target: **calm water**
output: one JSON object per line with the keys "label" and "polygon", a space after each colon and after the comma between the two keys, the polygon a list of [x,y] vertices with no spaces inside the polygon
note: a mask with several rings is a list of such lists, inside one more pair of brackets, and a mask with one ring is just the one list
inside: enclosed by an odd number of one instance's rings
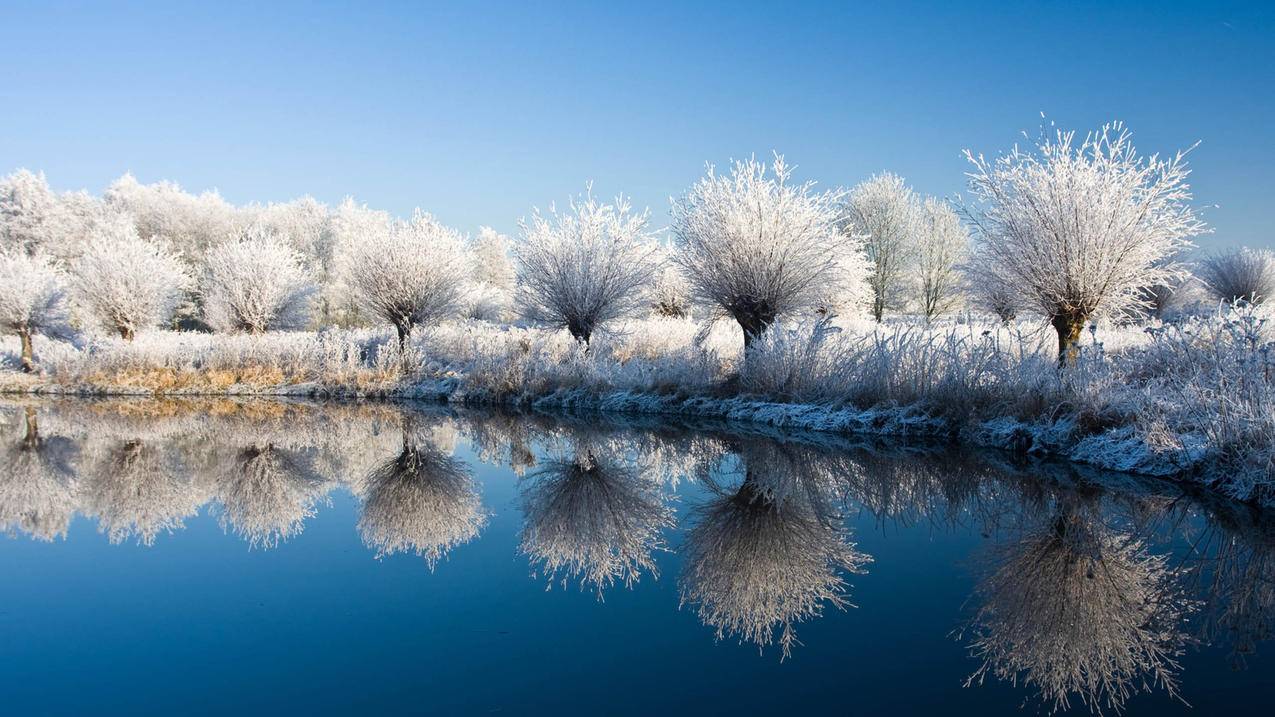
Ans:
{"label": "calm water", "polygon": [[781,709],[841,713],[1021,714],[1050,711],[1059,700],[1086,714],[1088,699],[1138,715],[1266,709],[1275,672],[1270,635],[1275,608],[1275,529],[1243,506],[1194,499],[1169,486],[1049,464],[1016,464],[1007,454],[972,454],[805,435],[781,437],[725,425],[670,426],[591,417],[566,420],[409,407],[252,402],[1,401],[0,527],[0,704],[5,714],[266,713],[766,713]]}

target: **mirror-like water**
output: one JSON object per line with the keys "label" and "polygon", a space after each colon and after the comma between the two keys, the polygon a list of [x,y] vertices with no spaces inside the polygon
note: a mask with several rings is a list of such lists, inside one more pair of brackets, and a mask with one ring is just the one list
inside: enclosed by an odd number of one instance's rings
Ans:
{"label": "mirror-like water", "polygon": [[1054,464],[1018,463],[1010,456],[813,435],[779,436],[736,426],[442,411],[438,407],[217,401],[8,401],[0,402],[0,578],[0,702],[9,714],[181,712],[648,713],[652,711],[749,714],[778,710],[969,714],[1102,709],[1140,715],[1264,708],[1274,674],[1268,641],[1275,609],[1275,528],[1245,507],[1183,494],[1177,487]]}

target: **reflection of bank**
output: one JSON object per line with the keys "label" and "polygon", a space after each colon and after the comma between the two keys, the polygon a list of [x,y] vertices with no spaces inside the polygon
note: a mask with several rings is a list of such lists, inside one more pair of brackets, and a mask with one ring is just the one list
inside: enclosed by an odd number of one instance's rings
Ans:
{"label": "reflection of bank", "polygon": [[695,606],[703,623],[715,629],[719,639],[734,637],[762,648],[777,641],[785,657],[797,641],[795,624],[819,616],[826,604],[842,609],[850,604],[844,573],[862,573],[871,557],[856,550],[833,499],[836,477],[819,452],[789,445],[750,441],[738,453],[744,480],[733,490],[724,489],[711,480],[718,496],[696,509],[695,523],[686,535],[680,589],[682,604]]}
{"label": "reflection of bank", "polygon": [[1188,641],[1183,619],[1197,606],[1183,594],[1179,572],[1168,565],[1168,557],[1149,553],[1143,541],[1104,525],[1095,507],[1069,502],[1058,506],[1053,517],[1016,540],[996,547],[991,555],[991,570],[976,589],[977,611],[968,630],[970,652],[984,662],[969,681],[980,682],[988,675],[1032,688],[1055,709],[1066,709],[1074,698],[1095,712],[1108,707],[1118,711],[1134,692],[1159,688],[1176,696],[1178,660]]}
{"label": "reflection of bank", "polygon": [[471,470],[437,445],[440,434],[412,416],[405,414],[402,432],[402,447],[397,455],[385,460],[373,469],[363,483],[362,492],[363,503],[358,528],[366,545],[377,549],[378,557],[403,552],[413,552],[423,557],[431,570],[451,549],[476,537],[487,520]]}
{"label": "reflection of bank", "polygon": [[525,516],[520,548],[551,583],[560,580],[564,584],[578,579],[582,588],[591,586],[601,598],[603,591],[618,582],[630,588],[644,572],[658,576],[651,552],[664,547],[661,531],[673,525],[673,515],[658,484],[641,466],[645,464],[628,457],[611,455],[585,442],[573,445],[566,457],[548,460],[523,482],[522,507]]}
{"label": "reflection of bank", "polygon": [[62,437],[45,438],[40,434],[37,410],[30,405],[18,410],[18,435],[6,435],[0,457],[0,531],[17,530],[43,540],[51,540],[64,536],[78,507],[77,482],[73,465],[77,452],[76,444]]}

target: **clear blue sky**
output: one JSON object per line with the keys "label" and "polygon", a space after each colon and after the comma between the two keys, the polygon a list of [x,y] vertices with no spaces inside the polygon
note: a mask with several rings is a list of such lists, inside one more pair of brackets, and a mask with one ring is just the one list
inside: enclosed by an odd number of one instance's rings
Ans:
{"label": "clear blue sky", "polygon": [[665,224],[669,196],[680,193],[711,162],[781,150],[804,177],[826,185],[854,183],[885,168],[904,175],[921,191],[946,197],[962,190],[965,146],[992,155],[1038,127],[1042,110],[1060,125],[1085,129],[1112,118],[1127,121],[1143,151],[1171,151],[1203,140],[1193,157],[1195,191],[1217,233],[1203,244],[1275,245],[1275,3],[833,3],[607,3],[389,3],[366,9],[354,3],[107,3],[7,2],[0,13],[0,174],[21,166],[45,171],[56,188],[99,190],[127,170],[144,180],[173,179],[192,191],[217,187],[230,201],[281,200],[307,193],[332,203],[348,194],[399,214],[419,205],[466,232],[486,223],[508,232],[529,209],[579,191],[590,178],[602,196],[624,191]]}

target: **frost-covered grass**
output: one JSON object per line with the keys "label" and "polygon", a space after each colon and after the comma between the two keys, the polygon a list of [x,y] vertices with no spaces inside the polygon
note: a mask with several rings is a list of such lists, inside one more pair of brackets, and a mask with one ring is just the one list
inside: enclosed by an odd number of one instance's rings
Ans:
{"label": "frost-covered grass", "polygon": [[76,344],[37,339],[35,349],[41,374],[33,379],[20,375],[19,345],[11,338],[0,345],[4,389],[81,393],[239,393],[434,397],[460,403],[697,414],[844,432],[920,433],[1033,452],[1057,454],[1109,468],[1145,474],[1190,476],[1238,499],[1275,503],[1275,414],[1272,410],[1272,328],[1262,312],[1241,306],[1175,324],[1097,327],[1086,332],[1078,364],[1060,370],[1052,330],[1038,323],[1001,324],[973,319],[935,323],[901,320],[879,324],[857,318],[780,325],[755,341],[747,363],[742,361],[739,328],[727,321],[705,328],[691,319],[653,318],[619,324],[595,336],[587,348],[565,332],[465,320],[415,332],[403,355],[391,330],[354,329],[230,336],[144,331],[133,341],[99,337]]}

